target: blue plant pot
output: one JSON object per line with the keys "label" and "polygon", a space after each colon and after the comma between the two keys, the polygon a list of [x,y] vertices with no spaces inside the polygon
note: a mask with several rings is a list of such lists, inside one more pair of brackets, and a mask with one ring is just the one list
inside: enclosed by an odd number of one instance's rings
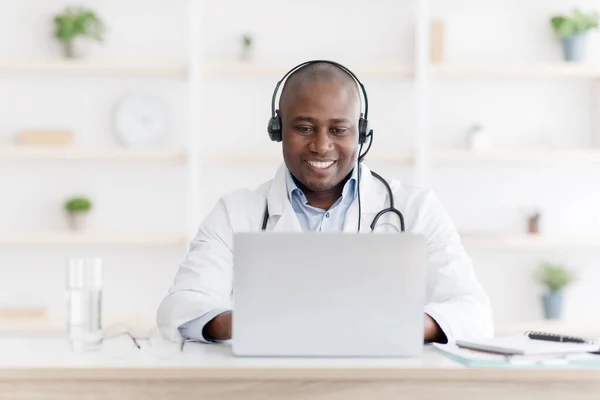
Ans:
{"label": "blue plant pot", "polygon": [[562,292],[553,292],[547,294],[543,296],[543,303],[544,315],[546,319],[560,319],[562,316],[563,294]]}
{"label": "blue plant pot", "polygon": [[583,61],[586,56],[587,36],[584,32],[567,38],[563,38],[563,44],[564,60],[572,62]]}

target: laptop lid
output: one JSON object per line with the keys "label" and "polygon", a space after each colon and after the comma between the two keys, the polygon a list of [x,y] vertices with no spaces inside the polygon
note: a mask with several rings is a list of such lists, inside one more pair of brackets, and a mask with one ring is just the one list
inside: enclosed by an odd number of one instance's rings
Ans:
{"label": "laptop lid", "polygon": [[427,250],[423,237],[408,234],[388,233],[356,234],[348,233],[286,233],[257,232],[234,234],[234,271],[233,352],[237,355],[261,356],[415,356],[423,350],[424,309]]}

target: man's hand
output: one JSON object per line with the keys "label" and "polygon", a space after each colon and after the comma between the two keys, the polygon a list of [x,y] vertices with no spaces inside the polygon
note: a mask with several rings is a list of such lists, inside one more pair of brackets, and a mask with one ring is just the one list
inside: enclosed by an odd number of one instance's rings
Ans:
{"label": "man's hand", "polygon": [[232,311],[227,311],[220,314],[205,325],[202,332],[205,339],[210,340],[228,340],[232,338]]}
{"label": "man's hand", "polygon": [[443,332],[437,323],[427,314],[425,314],[424,335],[424,340],[430,342],[446,343],[447,341],[446,335]]}

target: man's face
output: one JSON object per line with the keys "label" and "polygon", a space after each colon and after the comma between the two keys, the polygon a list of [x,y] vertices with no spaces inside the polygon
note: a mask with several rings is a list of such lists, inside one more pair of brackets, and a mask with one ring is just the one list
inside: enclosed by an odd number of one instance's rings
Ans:
{"label": "man's face", "polygon": [[280,113],[283,127],[282,144],[284,160],[291,173],[308,189],[315,192],[327,191],[338,185],[352,170],[356,162],[358,147],[358,121],[360,117],[360,107],[358,95],[355,87],[337,82],[317,81],[301,85],[286,97]]}

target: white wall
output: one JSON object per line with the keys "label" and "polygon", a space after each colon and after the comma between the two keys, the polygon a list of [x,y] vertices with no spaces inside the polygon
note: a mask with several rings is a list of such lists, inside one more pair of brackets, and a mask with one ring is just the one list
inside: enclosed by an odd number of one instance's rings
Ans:
{"label": "white wall", "polygon": [[[332,58],[350,66],[397,60],[412,63],[415,1],[266,0],[252,1],[203,1],[203,53],[206,61],[237,59],[240,33],[252,32],[256,39],[255,59],[294,64],[310,58]],[[66,195],[80,190],[93,195],[97,204],[93,229],[105,231],[172,233],[183,232],[185,184],[182,166],[112,164],[0,163],[0,230],[4,231],[65,228],[59,204]],[[502,78],[448,80],[438,78],[431,80],[431,145],[434,149],[463,147],[465,128],[478,121],[493,133],[494,145],[505,148],[577,148],[597,141],[595,90],[590,80]],[[528,166],[476,165],[432,167],[427,184],[434,188],[462,232],[524,232],[522,208],[533,204],[543,207],[543,232],[595,234],[600,223],[599,166],[593,164]],[[125,92],[142,91],[163,95],[168,105],[173,126],[168,145],[185,143],[186,84],[178,79],[65,78],[0,77],[0,82],[0,143],[6,144],[17,130],[28,127],[66,127],[76,131],[79,145],[115,145],[110,117],[115,103]],[[83,249],[37,247],[21,248],[13,247],[0,250],[0,290],[6,303],[28,298],[49,306],[52,314],[62,314],[63,256],[75,253],[100,254],[107,264],[106,313],[152,315],[173,278],[184,251],[176,250],[102,247]],[[432,15],[446,20],[448,62],[560,60],[560,48],[548,28],[549,15],[579,6],[588,9],[600,6],[597,1],[473,0],[431,0]],[[599,280],[598,251],[505,251],[471,250],[477,273],[491,296],[498,320],[533,319],[541,317],[538,299],[539,288],[531,280],[531,271],[543,259],[564,260],[581,270],[582,278],[568,293],[566,319],[585,319],[586,304],[600,304],[600,297],[592,284]],[[107,60],[138,59],[185,60],[187,48],[187,1],[96,0],[80,2],[95,7],[108,21],[112,30],[105,45],[94,47],[89,58]],[[266,132],[271,94],[279,75],[264,77],[216,77],[202,82],[204,110],[200,144],[203,150],[278,150],[280,145],[269,142]],[[412,149],[415,145],[415,84],[411,81],[363,76],[371,102],[370,119],[377,131],[376,149]],[[0,34],[11,39],[0,42],[0,58],[32,59],[56,56],[58,50],[48,35],[50,15],[67,2],[10,0],[0,4]],[[275,165],[267,162],[253,167],[226,160],[200,168],[201,216],[210,210],[219,196],[238,186],[252,186],[271,177]],[[413,180],[412,168],[373,164],[385,176]],[[590,61],[600,60],[598,34],[590,41]]]}

